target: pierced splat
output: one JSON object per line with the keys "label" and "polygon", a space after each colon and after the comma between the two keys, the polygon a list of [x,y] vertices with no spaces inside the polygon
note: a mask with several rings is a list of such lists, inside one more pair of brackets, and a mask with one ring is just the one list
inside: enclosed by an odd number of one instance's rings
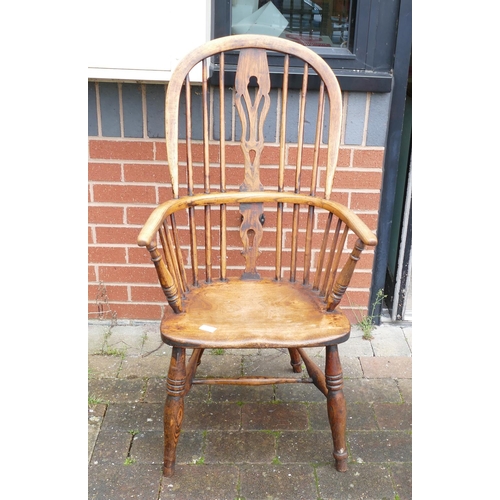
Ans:
{"label": "pierced splat", "polygon": [[[270,78],[266,51],[261,49],[243,49],[240,54],[235,82],[235,104],[242,124],[241,147],[243,152],[245,173],[244,181],[240,187],[240,191],[262,191],[263,187],[260,181],[260,159],[264,144],[263,126],[270,106]],[[258,203],[240,204],[240,212],[242,216],[242,222],[240,230],[243,246],[243,253],[246,263],[245,270],[242,276],[243,279],[261,279],[256,269],[256,261],[259,254],[259,245],[263,235],[262,221],[263,217],[263,203]]]}
{"label": "pierced splat", "polygon": [[240,212],[242,215],[242,222],[240,228],[240,235],[242,239],[243,247],[242,253],[245,258],[246,264],[242,279],[261,279],[256,268],[256,262],[257,258],[260,254],[259,245],[263,235],[263,230],[262,223],[264,219],[263,214],[263,203],[247,203],[245,204],[240,204]]}
{"label": "pierced splat", "polygon": [[[264,136],[263,127],[270,105],[270,98],[269,94],[271,86],[266,51],[261,49],[247,49],[241,51],[238,63],[235,81],[235,104],[242,125],[241,146],[244,157],[245,179],[239,190],[246,191],[255,191],[263,189],[259,176],[260,159],[264,144]],[[255,85],[255,88],[250,89],[250,85]],[[254,94],[253,98],[250,93]]]}

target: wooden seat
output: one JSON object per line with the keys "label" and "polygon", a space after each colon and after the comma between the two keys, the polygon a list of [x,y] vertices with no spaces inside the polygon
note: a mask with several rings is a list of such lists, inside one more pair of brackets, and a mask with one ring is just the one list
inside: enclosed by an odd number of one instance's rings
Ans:
{"label": "wooden seat", "polygon": [[275,282],[271,280],[247,281],[233,279],[228,282],[218,282],[193,289],[184,302],[184,314],[175,315],[168,310],[162,322],[162,338],[167,344],[195,348],[255,348],[314,347],[343,342],[349,337],[350,325],[346,317],[339,313],[325,314],[325,305],[313,291],[299,283]]}
{"label": "wooden seat", "polygon": [[[176,449],[182,423],[184,398],[194,383],[253,385],[301,382],[305,379],[263,376],[211,379],[195,377],[204,349],[287,348],[293,372],[300,373],[303,362],[311,381],[325,396],[333,440],[333,455],[337,471],[347,470],[347,453],[345,435],[346,412],[338,345],[349,339],[350,323],[339,307],[364,247],[376,245],[376,237],[352,211],[331,197],[340,138],[342,113],[341,93],[336,77],[326,63],[310,49],[284,39],[257,35],[237,35],[210,41],[184,58],[177,66],[168,85],[165,106],[165,125],[168,165],[171,177],[172,197],[154,209],[140,233],[137,244],[148,249],[168,304],[160,328],[163,341],[172,346],[164,419],[164,476],[174,474]],[[274,53],[284,54],[281,86],[272,88],[268,59]],[[264,140],[264,125],[271,106],[271,96],[276,109],[277,142],[269,145]],[[300,74],[302,85],[298,109],[293,110],[288,98],[289,80]],[[304,349],[323,346],[326,350],[325,370],[320,370]],[[295,113],[293,132],[297,132],[296,150],[288,147],[287,113]],[[202,84],[190,84],[189,72],[201,63]],[[227,124],[227,101],[235,104],[240,135],[231,117]],[[308,79],[313,76],[319,80],[317,93],[308,91]],[[304,139],[306,125],[313,131],[314,143],[306,146]],[[267,145],[280,152],[263,165]],[[236,69],[235,81],[228,86],[225,77],[227,68]],[[308,95],[312,95],[315,118],[311,119]],[[210,117],[219,124],[217,135],[209,125]],[[202,138],[193,139],[193,127],[201,128]],[[194,349],[187,361],[186,348]]]}

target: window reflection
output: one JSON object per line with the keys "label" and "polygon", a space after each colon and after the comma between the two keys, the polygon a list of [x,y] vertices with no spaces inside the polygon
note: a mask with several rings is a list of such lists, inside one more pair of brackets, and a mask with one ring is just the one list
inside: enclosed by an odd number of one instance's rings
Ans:
{"label": "window reflection", "polygon": [[250,33],[259,34],[267,34],[291,39],[305,45],[320,47],[348,47],[349,34],[350,0],[319,0],[315,2],[311,0],[232,0],[232,34]]}

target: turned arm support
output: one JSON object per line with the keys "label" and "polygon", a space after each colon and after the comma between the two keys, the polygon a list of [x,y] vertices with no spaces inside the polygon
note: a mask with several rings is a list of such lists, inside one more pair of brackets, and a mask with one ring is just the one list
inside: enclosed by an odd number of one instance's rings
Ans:
{"label": "turned arm support", "polygon": [[327,304],[326,306],[328,311],[333,311],[338,305],[340,303],[352,277],[353,273],[362,251],[365,247],[364,243],[359,238],[355,244],[353,249],[347,261],[335,282],[331,293],[327,300]]}
{"label": "turned arm support", "polygon": [[160,284],[170,306],[176,314],[182,312],[181,299],[180,299],[178,287],[172,275],[169,271],[160,253],[157,248],[156,244],[152,243],[147,246],[151,256],[151,259],[155,266]]}

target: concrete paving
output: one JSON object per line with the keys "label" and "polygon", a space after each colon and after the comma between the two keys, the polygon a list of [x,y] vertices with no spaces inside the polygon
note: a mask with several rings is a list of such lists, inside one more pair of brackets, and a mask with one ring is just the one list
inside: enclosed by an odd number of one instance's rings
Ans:
{"label": "concrete paving", "polygon": [[[159,340],[158,322],[124,322],[113,325],[93,321],[89,325],[89,397],[88,498],[103,500],[141,499],[150,500],[181,499],[259,499],[303,499],[307,500],[376,499],[404,500],[412,498],[412,324],[397,325],[384,323],[373,331],[371,340],[366,340],[355,326],[350,339],[339,347],[344,374],[344,390],[348,412],[347,435],[349,457],[348,472],[340,473],[333,468],[332,443],[324,397],[312,384],[291,384],[253,387],[195,385],[186,398],[184,421],[178,447],[176,471],[173,478],[162,478],[162,419],[166,380],[171,350]],[[275,376],[292,376],[287,350],[253,350],[206,351],[196,376],[234,376],[252,374]],[[324,349],[309,349],[309,354],[321,365],[324,358]]]}

